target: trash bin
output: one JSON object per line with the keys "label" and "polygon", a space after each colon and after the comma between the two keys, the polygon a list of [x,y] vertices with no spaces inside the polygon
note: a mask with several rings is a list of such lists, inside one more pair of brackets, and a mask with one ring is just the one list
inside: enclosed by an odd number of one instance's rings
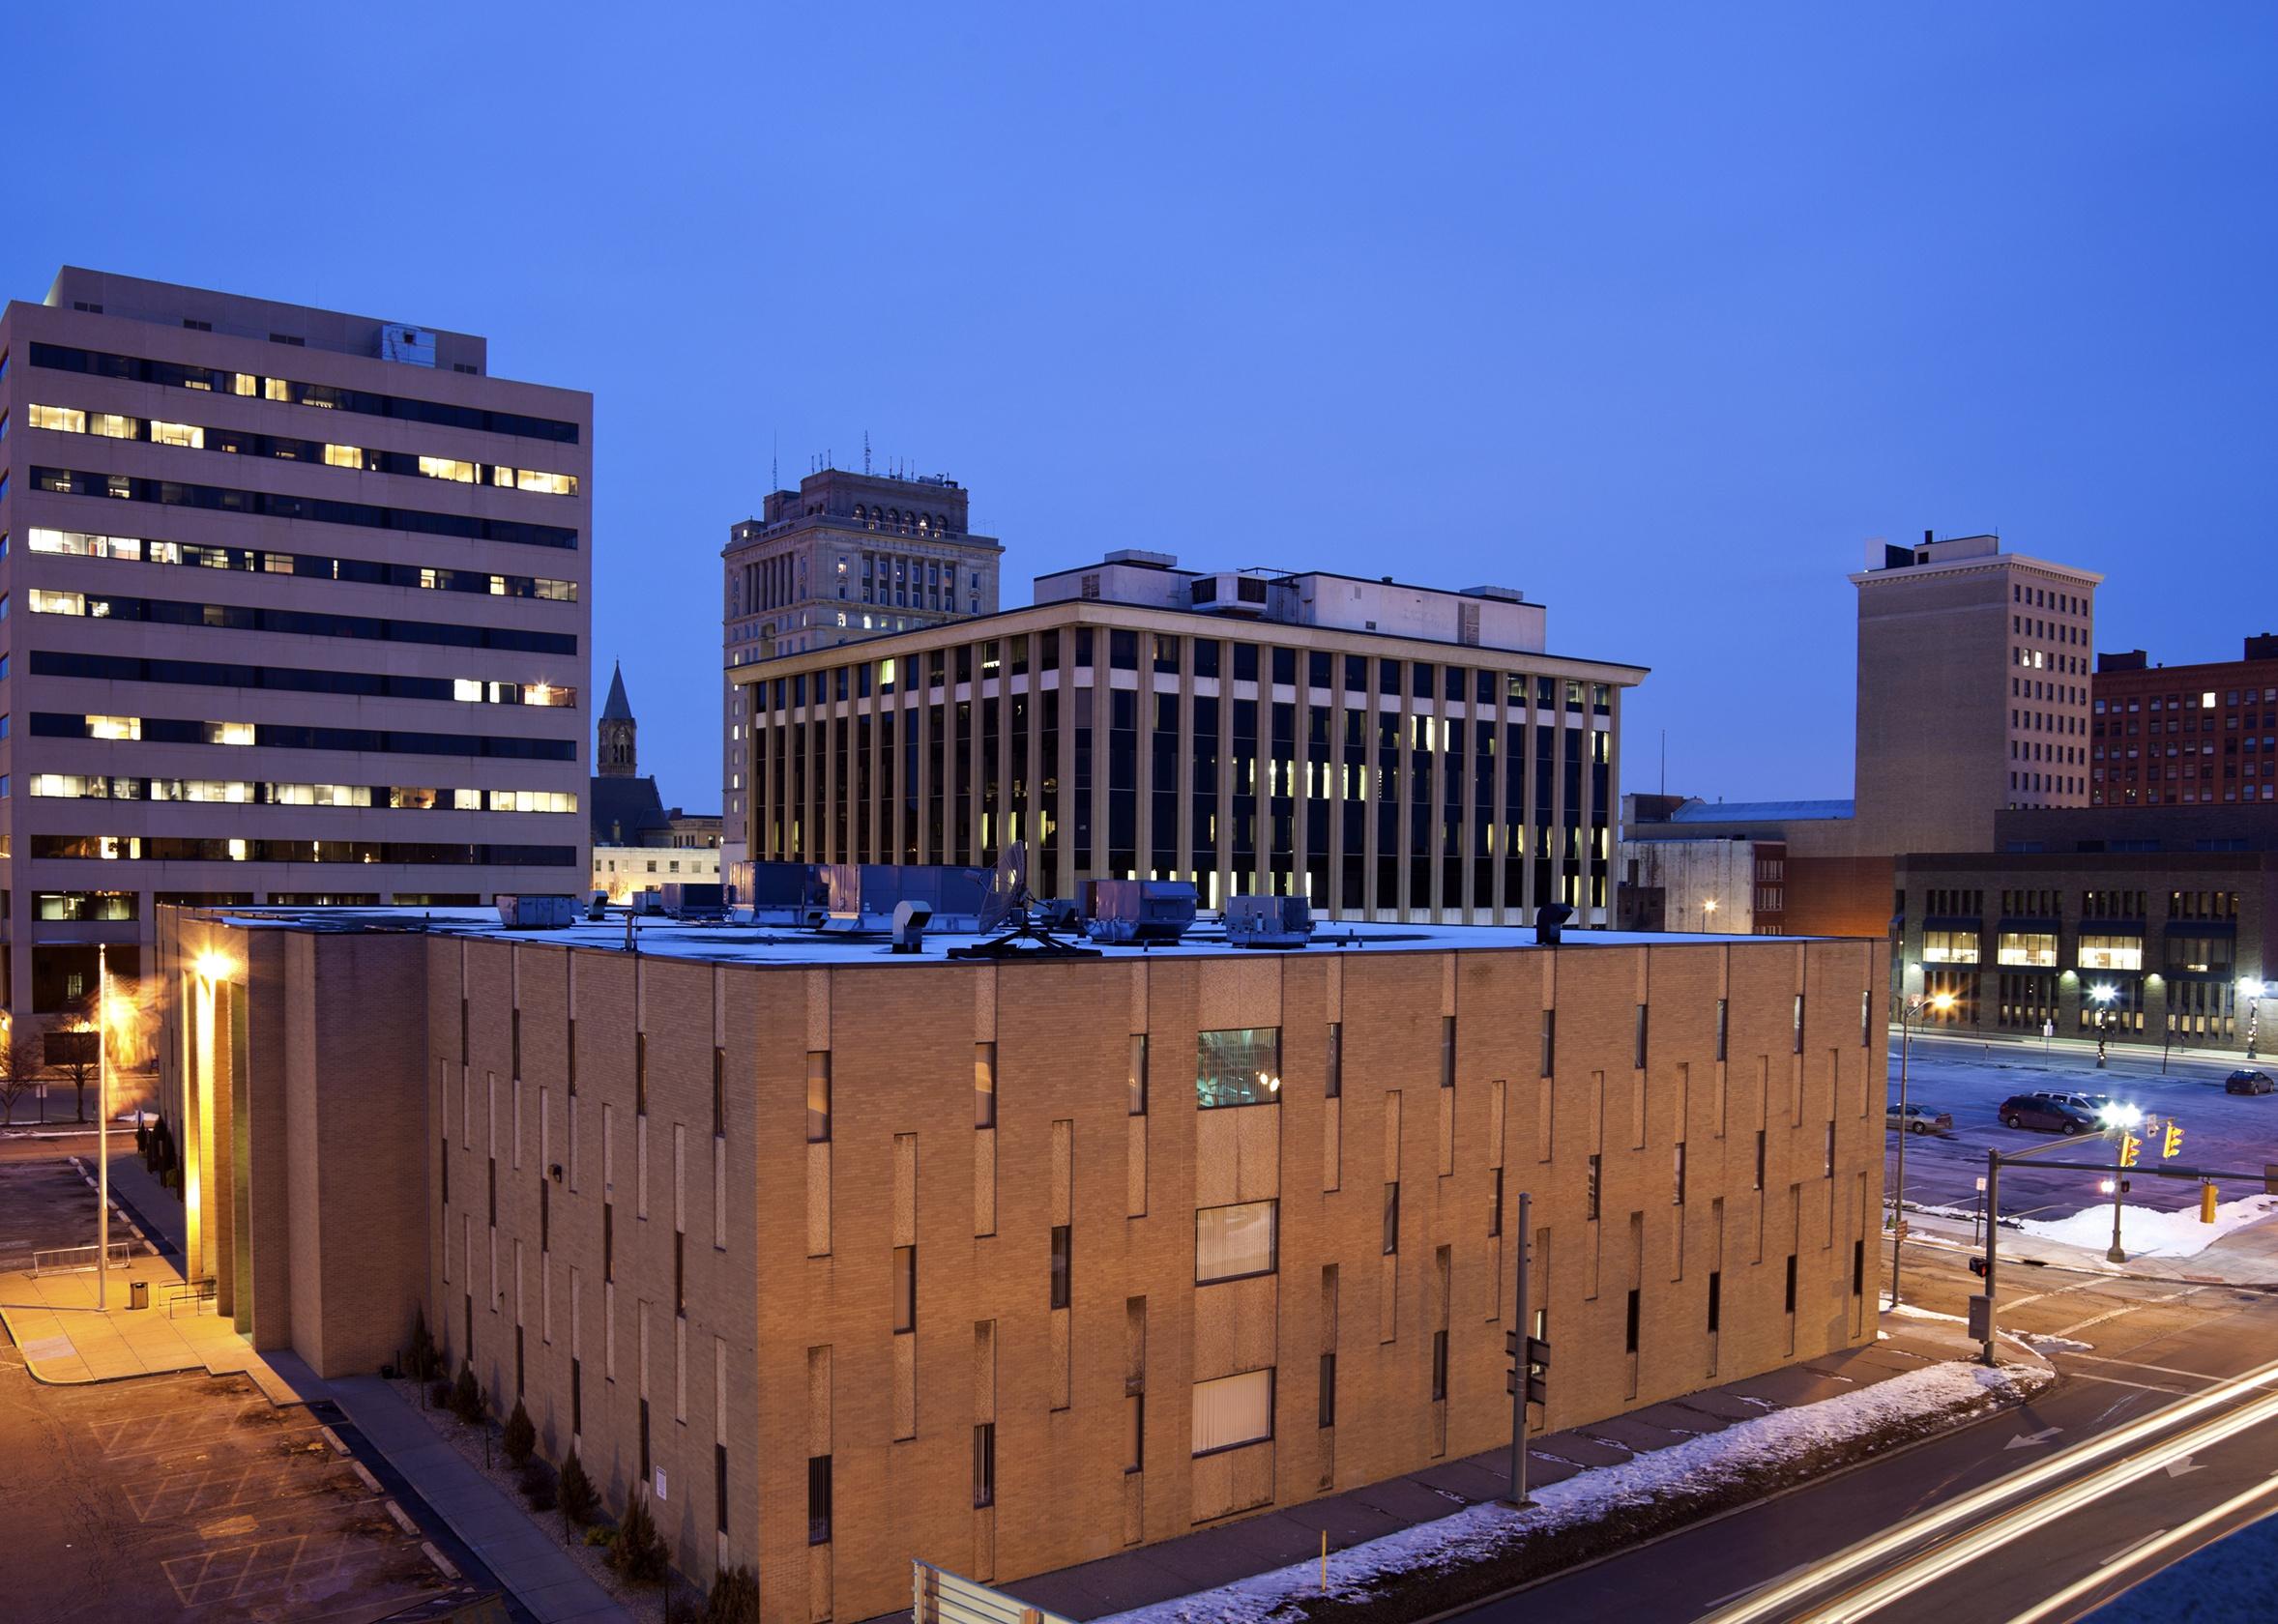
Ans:
{"label": "trash bin", "polygon": [[150,1300],[150,1282],[138,1280],[131,1283],[129,1290],[129,1309],[133,1310],[148,1309]]}

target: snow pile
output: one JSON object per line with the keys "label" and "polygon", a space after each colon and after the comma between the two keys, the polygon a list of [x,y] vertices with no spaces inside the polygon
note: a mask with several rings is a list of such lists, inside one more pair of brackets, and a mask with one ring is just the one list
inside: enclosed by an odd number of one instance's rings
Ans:
{"label": "snow pile", "polygon": [[[2278,1196],[2256,1195],[2218,1204],[2214,1224],[2201,1223],[2197,1207],[2174,1212],[2133,1204],[2122,1207],[2121,1243],[2130,1256],[2193,1257],[2221,1236],[2278,1212]],[[2019,1227],[2027,1235],[2102,1251],[2110,1246],[2112,1231],[2111,1205],[2099,1204],[2064,1218],[2049,1220],[2025,1219]]]}
{"label": "snow pile", "polygon": [[[1737,1476],[1906,1422],[1966,1413],[2030,1394],[2050,1379],[2050,1373],[2029,1368],[1991,1369],[1959,1360],[1931,1365],[1813,1404],[1779,1410],[1532,1492],[1533,1507],[1522,1512],[1492,1500],[1330,1554],[1330,1594],[1358,1598],[1387,1578],[1486,1559],[1545,1530],[1596,1519],[1617,1509],[1711,1491]],[[1116,1614],[1096,1624],[1262,1624],[1290,1603],[1320,1595],[1319,1559],[1310,1559],[1224,1585]]]}

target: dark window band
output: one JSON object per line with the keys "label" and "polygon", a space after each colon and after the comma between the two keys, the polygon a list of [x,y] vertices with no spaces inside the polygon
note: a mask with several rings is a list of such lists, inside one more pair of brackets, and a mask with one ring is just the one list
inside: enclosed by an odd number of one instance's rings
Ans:
{"label": "dark window band", "polygon": [[520,703],[521,684],[500,684],[515,692],[515,699],[458,700],[455,679],[420,677],[362,671],[339,671],[161,659],[34,650],[29,658],[33,675],[280,691],[344,694],[365,697],[429,700],[458,703]]}
{"label": "dark window band", "polygon": [[[325,840],[298,840],[93,835],[36,835],[31,837],[33,856],[60,860],[169,861],[336,862],[446,865],[559,867],[575,866],[575,846]],[[105,856],[105,846],[125,852],[125,856]]]}
{"label": "dark window band", "polygon": [[36,466],[32,471],[33,488],[44,492],[86,496],[417,534],[426,534],[576,550],[578,534],[575,529],[275,493]]}
{"label": "dark window band", "polygon": [[78,599],[78,614],[91,618],[313,636],[329,636],[516,652],[573,655],[577,650],[576,635],[508,628],[336,615],[314,612],[61,592],[42,594],[34,607],[37,613],[74,613],[71,608],[39,607]]}
{"label": "dark window band", "polygon": [[[329,386],[281,381],[287,402],[365,415],[570,444],[577,443],[580,428],[573,422]],[[33,366],[230,394],[235,392],[235,375],[230,371],[36,342],[29,347]],[[261,396],[267,398],[270,379],[261,378]]]}
{"label": "dark window band", "polygon": [[[577,741],[520,738],[261,723],[254,727],[254,746],[341,752],[385,753],[549,761],[575,761]],[[214,743],[209,731],[219,724],[198,719],[138,717],[139,740],[147,742]],[[37,737],[74,739],[98,738],[84,713],[33,712],[30,731]]]}

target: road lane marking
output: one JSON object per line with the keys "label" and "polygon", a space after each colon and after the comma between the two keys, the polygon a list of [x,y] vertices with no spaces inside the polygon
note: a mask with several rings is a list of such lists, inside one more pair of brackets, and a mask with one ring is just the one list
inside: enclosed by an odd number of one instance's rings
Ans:
{"label": "road lane marking", "polygon": [[2278,1488],[2278,1474],[2274,1474],[2172,1531],[2142,1542],[2101,1565],[2098,1571],[2054,1594],[2035,1607],[2015,1616],[2008,1624],[2032,1624],[2067,1610],[2082,1597],[2108,1581],[2116,1571],[2169,1549]]}
{"label": "road lane marking", "polygon": [[2069,1361],[2110,1364],[2173,1376],[2188,1378],[2205,1382],[2221,1380],[2226,1378],[2215,1375],[2117,1357],[2085,1352],[2068,1352],[2062,1356]]}
{"label": "road lane marking", "polygon": [[2190,1390],[2175,1388],[2153,1383],[2130,1381],[2088,1372],[2076,1372],[2071,1374],[2071,1379],[2118,1386],[2142,1391],[2154,1392],[2175,1397],[2188,1397]]}

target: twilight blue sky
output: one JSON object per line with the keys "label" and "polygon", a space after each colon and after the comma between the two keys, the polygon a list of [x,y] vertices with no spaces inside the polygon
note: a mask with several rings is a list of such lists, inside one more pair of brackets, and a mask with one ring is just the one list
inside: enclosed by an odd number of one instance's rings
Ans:
{"label": "twilight blue sky", "polygon": [[1314,566],[1445,584],[1509,583],[1549,603],[1552,649],[1653,666],[1631,710],[1630,788],[1651,788],[1664,726],[1672,787],[1730,797],[1849,793],[1854,645],[1850,585],[1864,537],[1999,529],[2010,546],[2106,571],[2098,642],[2174,661],[2234,655],[2241,633],[2278,627],[2271,570],[2278,411],[2278,13],[2255,4],[1826,6],[715,6],[45,7],[11,18],[16,203],[0,246],[0,291],[36,300],[64,261],[486,334],[494,371],[596,393],[596,696],[619,656],[667,800],[717,807],[717,547],[768,490],[771,443],[793,478],[826,447],[858,467],[862,443],[969,486],[975,527],[1006,540],[1009,603],[1036,572],[1137,544],[1217,565]]}

